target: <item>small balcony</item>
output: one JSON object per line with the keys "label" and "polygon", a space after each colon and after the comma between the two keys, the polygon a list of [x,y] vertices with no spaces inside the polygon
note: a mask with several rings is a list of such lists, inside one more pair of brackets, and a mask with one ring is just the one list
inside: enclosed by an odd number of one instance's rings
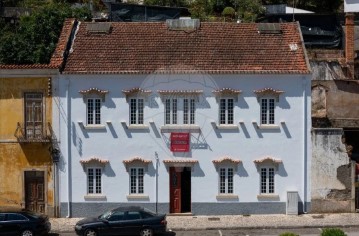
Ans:
{"label": "small balcony", "polygon": [[37,123],[30,125],[25,125],[22,123],[18,122],[16,130],[14,135],[20,143],[49,143],[52,141],[53,133],[52,128],[50,123],[45,124],[43,123]]}

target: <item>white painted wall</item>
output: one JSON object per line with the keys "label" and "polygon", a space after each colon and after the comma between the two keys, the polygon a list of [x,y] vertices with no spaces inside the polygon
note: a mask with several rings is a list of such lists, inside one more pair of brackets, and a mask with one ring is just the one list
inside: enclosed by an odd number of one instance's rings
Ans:
{"label": "white painted wall", "polygon": [[[275,191],[279,196],[281,202],[286,201],[286,191],[298,191],[300,201],[310,201],[310,190],[308,180],[311,172],[304,167],[310,168],[311,155],[310,146],[310,77],[306,75],[109,75],[69,75],[63,74],[54,86],[59,95],[58,106],[54,105],[54,109],[59,109],[59,124],[57,131],[64,160],[60,164],[60,202],[67,202],[70,196],[72,202],[83,202],[86,194],[86,174],[79,160],[95,156],[110,160],[103,174],[103,193],[107,198],[107,202],[128,202],[126,196],[129,191],[129,176],[122,161],[137,156],[153,160],[145,177],[145,193],[149,195],[150,202],[155,202],[155,152],[157,152],[160,160],[159,173],[159,202],[169,202],[169,178],[163,160],[178,157],[188,157],[198,160],[199,164],[192,169],[192,202],[217,202],[218,186],[218,174],[212,161],[227,155],[242,161],[234,180],[234,191],[239,197],[239,202],[258,202],[257,196],[260,190],[260,182],[259,173],[253,161],[268,156],[283,160],[275,177]],[[166,139],[169,139],[170,133],[161,135],[160,128],[164,123],[164,105],[157,91],[162,89],[173,90],[190,90],[199,89],[204,91],[196,106],[196,124],[201,127],[201,134],[192,133],[191,142],[198,141],[207,145],[207,149],[193,149],[188,153],[171,153],[166,144]],[[218,122],[218,102],[211,91],[227,87],[241,90],[234,112],[239,131],[229,130],[217,130],[211,125],[212,120]],[[149,125],[148,131],[138,130],[130,131],[125,129],[120,121],[129,121],[129,106],[121,90],[138,87],[152,91],[145,104],[145,124]],[[280,97],[276,109],[276,123],[280,128],[276,130],[260,130],[255,128],[253,121],[260,122],[260,108],[258,100],[253,91],[267,87],[285,91]],[[79,125],[79,121],[86,123],[86,105],[79,91],[93,87],[109,91],[101,109],[101,119],[106,128],[102,130],[85,130]],[[67,184],[70,180],[71,189],[69,194]],[[154,126],[150,126],[149,121],[154,121]],[[243,125],[239,125],[240,120],[244,121]],[[110,121],[111,125],[105,124]]]}
{"label": "white painted wall", "polygon": [[344,0],[344,12],[359,12],[359,0]]}

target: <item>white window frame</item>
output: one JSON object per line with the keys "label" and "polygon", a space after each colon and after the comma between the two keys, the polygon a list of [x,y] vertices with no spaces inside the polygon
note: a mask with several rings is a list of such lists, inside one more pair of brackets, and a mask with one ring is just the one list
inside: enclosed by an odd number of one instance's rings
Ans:
{"label": "white window frame", "polygon": [[[86,99],[86,125],[91,126],[101,125],[101,113],[102,103],[102,99],[98,97],[90,97]],[[92,101],[92,107],[90,107],[90,101]],[[99,117],[98,116],[99,120],[97,123],[97,114]],[[92,116],[92,118],[89,117]],[[98,104],[98,108],[97,106]]]}
{"label": "white window frame", "polygon": [[130,126],[133,125],[144,125],[144,113],[145,99],[143,98],[129,98],[129,122]]}
{"label": "white window frame", "polygon": [[260,169],[260,191],[259,189],[260,195],[272,195],[276,194],[275,188],[276,186],[275,182],[276,168],[273,166],[261,166]]}
{"label": "white window frame", "polygon": [[[102,181],[103,169],[100,167],[87,167],[86,169],[87,187],[87,195],[102,195],[103,193],[103,186]],[[97,180],[98,176],[96,171],[100,171],[100,176],[99,174],[100,181],[98,182]],[[90,176],[90,171],[94,171],[93,172],[92,176]],[[89,190],[92,188],[92,191]],[[99,188],[99,191],[96,190]],[[92,182],[92,184],[89,183]]]}
{"label": "white window frame", "polygon": [[218,190],[220,195],[223,194],[234,194],[234,174],[235,168],[231,167],[220,167],[218,172],[219,176]]}
{"label": "white window frame", "polygon": [[168,125],[182,125],[186,126],[195,125],[196,121],[196,98],[190,96],[187,96],[183,97],[166,97],[164,100],[164,122],[165,126]]}
{"label": "white window frame", "polygon": [[[235,99],[231,97],[225,98],[227,97],[222,97],[220,98],[219,99],[219,125],[234,125],[234,107]],[[230,99],[232,102],[231,106],[232,105],[231,109],[229,109],[229,103]],[[224,108],[222,104],[222,103],[224,100]]]}
{"label": "white window frame", "polygon": [[[145,174],[145,168],[143,167],[130,167],[129,170],[129,195],[144,194],[145,192],[144,180]],[[142,171],[142,175],[140,175],[140,170]]]}
{"label": "white window frame", "polygon": [[260,125],[264,126],[268,126],[275,125],[276,123],[276,99],[273,97],[261,97],[260,100]]}

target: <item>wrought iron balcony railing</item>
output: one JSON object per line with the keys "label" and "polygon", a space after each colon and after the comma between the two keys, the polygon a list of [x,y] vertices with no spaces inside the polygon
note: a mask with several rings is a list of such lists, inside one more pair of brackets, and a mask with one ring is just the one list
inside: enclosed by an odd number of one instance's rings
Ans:
{"label": "wrought iron balcony railing", "polygon": [[52,140],[53,133],[52,128],[50,123],[44,124],[46,123],[35,123],[31,125],[25,125],[22,123],[18,122],[16,130],[14,135],[18,140],[19,142],[24,143],[50,143]]}

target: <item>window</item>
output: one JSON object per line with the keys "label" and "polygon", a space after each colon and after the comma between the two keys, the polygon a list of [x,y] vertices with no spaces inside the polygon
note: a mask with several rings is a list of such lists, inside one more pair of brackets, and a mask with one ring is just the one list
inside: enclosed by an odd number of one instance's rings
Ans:
{"label": "window", "polygon": [[114,212],[108,219],[110,221],[119,221],[124,220],[125,217],[123,216],[125,215],[124,212],[120,211],[116,211],[118,212]]}
{"label": "window", "polygon": [[183,102],[183,124],[194,124],[195,122],[195,100],[193,99],[184,99]]}
{"label": "window", "polygon": [[135,211],[131,211],[127,212],[127,214],[125,218],[125,220],[136,220],[141,219],[141,214],[139,212]]}
{"label": "window", "polygon": [[274,168],[270,167],[270,168],[263,167],[262,169],[261,167],[261,194],[273,194],[274,192]]}
{"label": "window", "polygon": [[37,139],[42,138],[43,134],[43,94],[41,93],[25,93],[25,127],[26,137],[29,139]]}
{"label": "window", "polygon": [[101,124],[101,99],[99,98],[88,98],[87,101],[87,125],[97,125]]}
{"label": "window", "polygon": [[233,124],[234,120],[234,99],[232,98],[221,98],[220,101],[220,109],[219,107],[220,113],[220,125],[227,124]]}
{"label": "window", "polygon": [[275,99],[273,98],[261,98],[261,124],[263,125],[267,125],[274,124],[275,122],[275,113],[274,115],[275,107]]}
{"label": "window", "polygon": [[0,214],[0,222],[6,221],[5,220],[5,214],[1,213]]}
{"label": "window", "polygon": [[[165,124],[167,125],[184,124],[184,125],[195,124],[195,99],[191,98],[186,98],[182,99],[176,98],[167,98],[169,99],[165,99]],[[183,120],[179,120],[182,119],[179,117],[183,117]]]}
{"label": "window", "polygon": [[220,168],[219,189],[219,193],[222,194],[233,194],[233,176],[234,172],[233,168]]}
{"label": "window", "polygon": [[131,168],[130,171],[130,194],[143,194],[144,192],[144,168]]}
{"label": "window", "polygon": [[87,172],[88,184],[88,194],[102,194],[102,185],[101,181],[102,173],[102,169],[100,168],[88,168]]}
{"label": "window", "polygon": [[130,124],[132,125],[139,124],[143,124],[144,122],[144,99],[140,99],[132,98],[134,99],[130,99]]}
{"label": "window", "polygon": [[24,216],[19,214],[11,213],[7,215],[7,221],[24,221],[29,220]]}

